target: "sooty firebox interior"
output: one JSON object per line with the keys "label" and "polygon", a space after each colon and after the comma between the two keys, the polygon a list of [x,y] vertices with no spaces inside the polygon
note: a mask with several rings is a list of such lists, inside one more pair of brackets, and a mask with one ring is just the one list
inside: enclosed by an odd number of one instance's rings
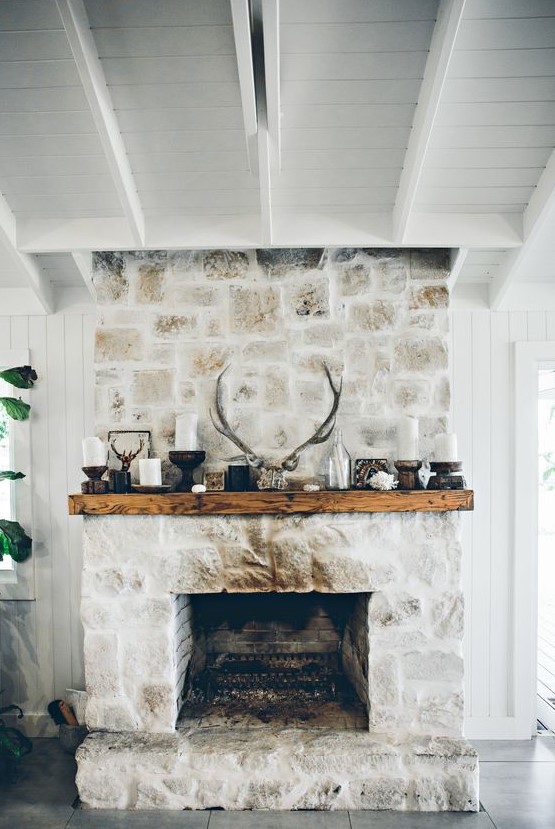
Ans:
{"label": "sooty firebox interior", "polygon": [[193,634],[193,650],[183,688],[180,724],[255,726],[263,724],[367,729],[368,647],[367,621],[369,594],[286,593],[212,594],[191,596],[191,623]]}

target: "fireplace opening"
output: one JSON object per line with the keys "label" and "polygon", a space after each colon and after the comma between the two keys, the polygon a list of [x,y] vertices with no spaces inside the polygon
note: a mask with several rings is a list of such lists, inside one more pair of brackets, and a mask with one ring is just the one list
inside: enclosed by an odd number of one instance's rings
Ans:
{"label": "fireplace opening", "polygon": [[[197,725],[258,726],[263,724],[360,729],[368,729],[368,606],[370,594],[283,593],[211,594],[189,596],[184,604],[185,635],[180,635],[182,674],[181,710],[178,726]],[[184,653],[184,644],[188,642],[188,653]]]}

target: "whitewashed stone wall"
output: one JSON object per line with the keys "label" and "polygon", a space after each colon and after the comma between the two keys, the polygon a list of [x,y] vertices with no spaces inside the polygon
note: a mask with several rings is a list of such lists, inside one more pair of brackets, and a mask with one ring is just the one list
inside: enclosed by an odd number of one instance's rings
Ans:
{"label": "whitewashed stone wall", "polygon": [[459,516],[455,513],[272,516],[136,516],[85,517],[83,607],[88,698],[87,722],[90,728],[114,731],[173,732],[184,666],[192,651],[175,637],[175,617],[187,607],[175,601],[175,595],[222,592],[279,592],[371,593],[366,634],[370,729],[402,737],[426,735],[461,736],[463,712],[461,647],[463,616],[460,576]]}
{"label": "whitewashed stone wall", "polygon": [[[227,408],[232,424],[256,451],[279,457],[305,439],[327,411],[332,397],[321,366],[326,360],[336,378],[343,373],[344,388],[338,421],[352,456],[368,456],[367,447],[378,447],[394,458],[396,423],[401,414],[419,417],[423,456],[429,453],[433,436],[446,428],[449,398],[447,338],[448,326],[447,254],[444,250],[410,251],[346,249],[146,252],[96,254],[94,260],[94,281],[100,306],[96,339],[97,431],[104,438],[109,428],[143,428],[153,430],[153,453],[163,458],[167,477],[176,471],[167,461],[168,450],[173,448],[175,416],[187,410],[198,411],[201,446],[212,462],[237,454],[237,449],[213,429],[207,410],[213,404],[216,376],[229,362],[232,368],[226,377],[228,394]],[[312,474],[318,466],[318,448],[305,453],[299,474]]]}

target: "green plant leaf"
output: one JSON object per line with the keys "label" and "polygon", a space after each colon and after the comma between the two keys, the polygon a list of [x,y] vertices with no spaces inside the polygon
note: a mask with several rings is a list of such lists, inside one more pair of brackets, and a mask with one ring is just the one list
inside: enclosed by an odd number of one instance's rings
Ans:
{"label": "green plant leaf", "polygon": [[7,555],[11,556],[14,561],[21,562],[28,558],[31,554],[32,540],[26,533],[18,522],[11,521],[4,519],[0,519],[0,553],[2,556]]}
{"label": "green plant leaf", "polygon": [[11,471],[9,469],[5,471],[0,471],[0,481],[7,480],[16,480],[21,479],[25,477],[24,473]]}
{"label": "green plant leaf", "polygon": [[18,388],[25,389],[31,388],[37,378],[37,374],[31,366],[20,366],[0,371],[0,378],[4,380],[9,384]]}
{"label": "green plant leaf", "polygon": [[0,397],[0,403],[4,408],[7,414],[14,420],[21,421],[28,419],[31,406],[19,398],[5,397]]}

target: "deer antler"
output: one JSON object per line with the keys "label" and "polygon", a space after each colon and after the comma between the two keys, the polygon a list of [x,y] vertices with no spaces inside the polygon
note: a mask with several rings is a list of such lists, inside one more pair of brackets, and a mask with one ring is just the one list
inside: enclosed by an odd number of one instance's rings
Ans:
{"label": "deer antler", "polygon": [[218,432],[229,439],[233,443],[245,454],[248,464],[255,468],[259,468],[263,466],[264,460],[256,455],[250,447],[240,438],[233,432],[224,412],[222,400],[222,377],[229,368],[229,364],[219,375],[217,379],[216,398],[216,413],[219,421],[218,425],[210,408],[209,412],[212,423]]}
{"label": "deer antler", "polygon": [[295,470],[298,465],[301,453],[310,446],[320,444],[326,441],[330,436],[335,425],[335,417],[338,409],[342,388],[343,379],[341,379],[337,388],[333,382],[330,371],[326,363],[323,366],[333,394],[333,402],[331,410],[326,418],[311,437],[291,452],[281,463],[282,468],[290,472]]}

